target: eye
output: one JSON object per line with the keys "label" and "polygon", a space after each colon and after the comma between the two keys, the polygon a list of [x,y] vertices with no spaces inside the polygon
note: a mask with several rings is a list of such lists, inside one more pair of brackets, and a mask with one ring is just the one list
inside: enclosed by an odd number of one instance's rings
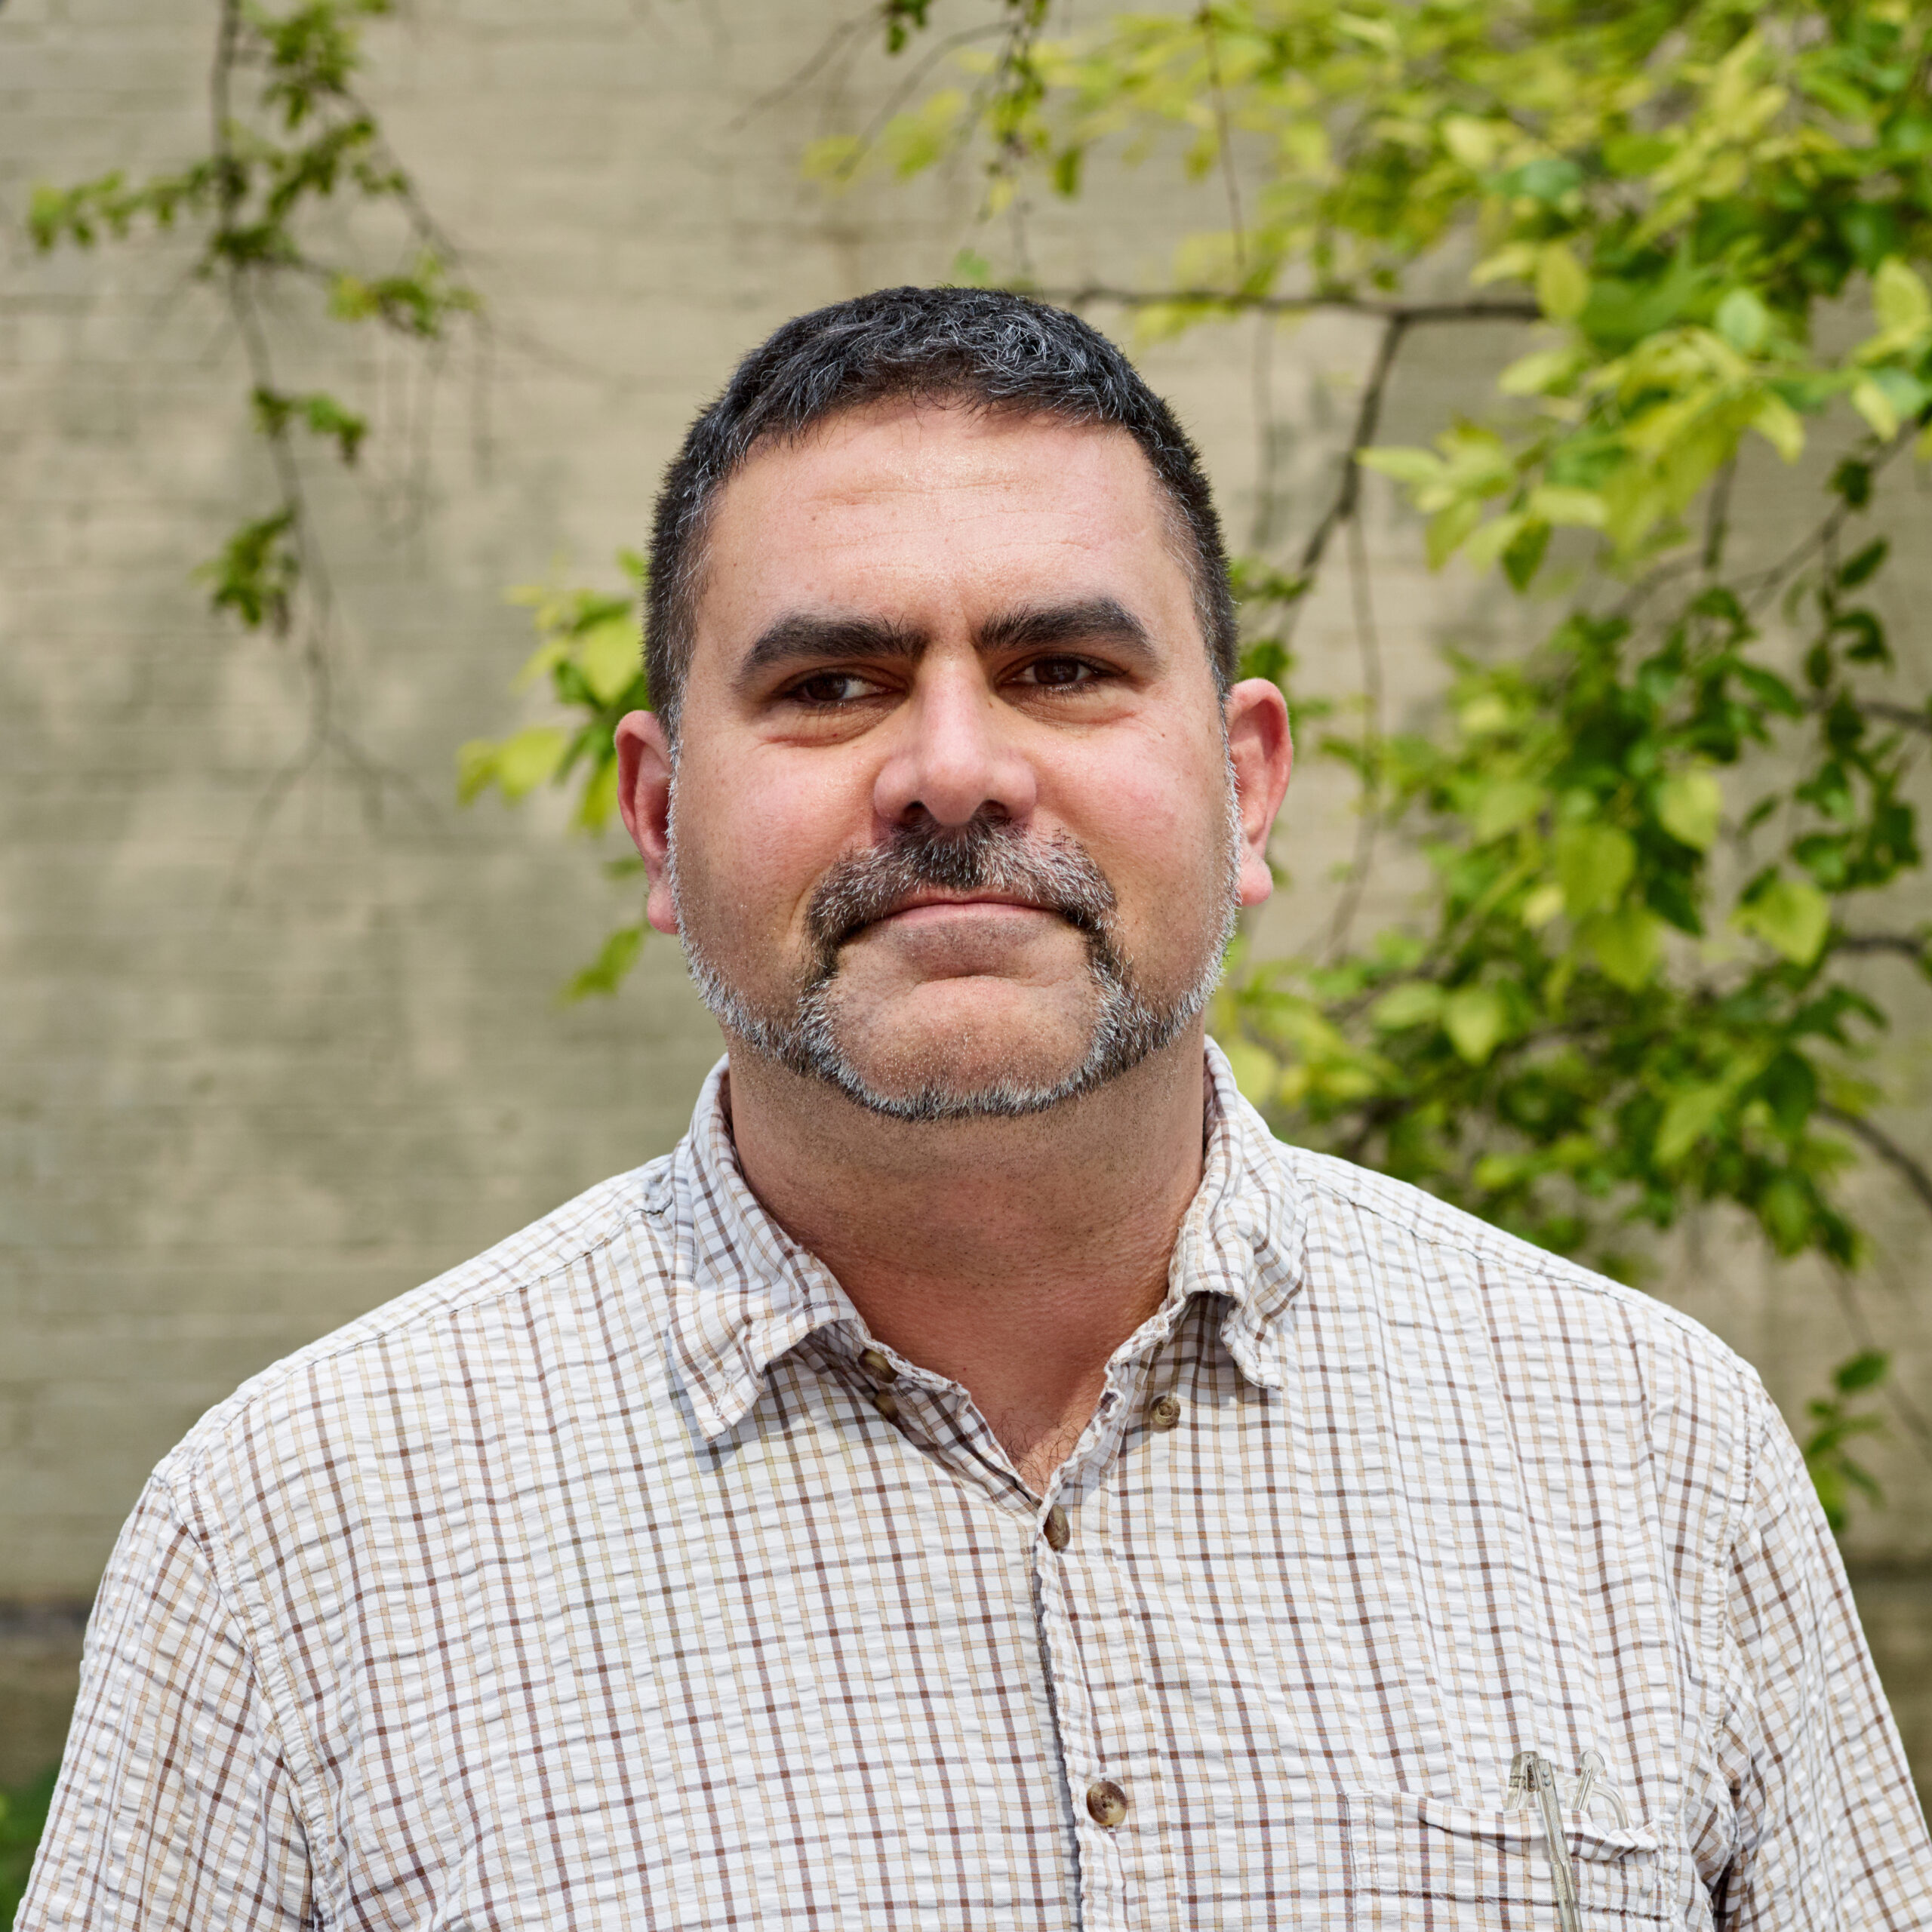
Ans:
{"label": "eye", "polygon": [[1016,681],[1055,691],[1072,691],[1087,688],[1100,681],[1104,674],[1100,667],[1084,659],[1069,656],[1053,656],[1035,660],[1023,667],[1016,675]]}
{"label": "eye", "polygon": [[879,694],[881,688],[872,680],[851,671],[828,670],[817,672],[788,688],[783,694],[784,698],[813,708],[832,709],[860,702]]}

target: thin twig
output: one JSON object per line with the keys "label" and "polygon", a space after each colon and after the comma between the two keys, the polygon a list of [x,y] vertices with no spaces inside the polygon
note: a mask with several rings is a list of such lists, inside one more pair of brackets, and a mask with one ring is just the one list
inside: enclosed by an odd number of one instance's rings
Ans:
{"label": "thin twig", "polygon": [[872,26],[878,19],[878,9],[869,7],[835,29],[801,66],[777,87],[755,97],[740,115],[725,125],[728,134],[739,134],[758,117],[786,100],[811,82],[854,40]]}
{"label": "thin twig", "polygon": [[[1817,555],[1830,549],[1846,521],[1858,509],[1843,498],[1808,536],[1777,564],[1756,575],[1756,591],[1746,600],[1746,610],[1754,614],[1762,609],[1785,584]],[[1875,450],[1867,460],[1875,475],[1894,460],[1911,439],[1909,430],[1890,443]]]}
{"label": "thin twig", "polygon": [[[333,642],[337,604],[325,556],[316,541],[309,498],[289,423],[283,419],[264,423],[264,438],[297,566],[297,592],[305,607],[289,615],[308,691],[308,719],[302,745],[272,775],[255,805],[231,875],[227,897],[232,901],[251,870],[267,832],[297,785],[331,749],[341,756],[361,786],[365,813],[378,816],[386,792],[395,789],[434,823],[436,814],[411,777],[371,755],[340,720]],[[237,260],[228,248],[246,189],[246,177],[235,152],[232,78],[246,54],[241,0],[223,0],[208,95],[217,183],[215,226],[210,249],[227,309],[241,342],[253,392],[279,393],[275,358],[258,302],[253,266]],[[454,263],[457,253],[407,185],[397,197],[417,237]],[[312,272],[312,265],[303,262],[276,265]]]}
{"label": "thin twig", "polygon": [[1373,862],[1382,819],[1375,751],[1383,727],[1383,678],[1362,520],[1351,505],[1348,521],[1349,575],[1358,648],[1361,663],[1364,700],[1362,743],[1361,797],[1354,852],[1349,876],[1332,918],[1325,951],[1331,963],[1347,946]]}
{"label": "thin twig", "polygon": [[1255,552],[1263,551],[1272,537],[1278,497],[1279,441],[1274,405],[1273,371],[1274,328],[1267,316],[1255,317],[1255,342],[1251,375],[1257,438],[1255,496],[1250,526],[1250,546]]}
{"label": "thin twig", "polygon": [[1245,270],[1247,251],[1245,228],[1238,178],[1235,171],[1226,94],[1219,61],[1218,45],[1211,5],[1203,3],[1196,17],[1205,49],[1217,131],[1217,158],[1228,202],[1236,269]]}
{"label": "thin twig", "polygon": [[1335,495],[1305,546],[1298,567],[1301,577],[1311,577],[1318,567],[1335,530],[1354,515],[1359,496],[1360,452],[1371,445],[1376,433],[1395,361],[1413,320],[1400,315],[1388,315],[1357,412]]}
{"label": "thin twig", "polygon": [[1932,713],[1924,709],[1916,709],[1884,700],[1861,700],[1855,702],[1861,715],[1903,726],[1923,734],[1932,735]]}
{"label": "thin twig", "polygon": [[1847,953],[1897,953],[1923,965],[1927,963],[1928,951],[1932,951],[1932,940],[1924,935],[1894,934],[1841,934],[1832,939],[1832,950]]}
{"label": "thin twig", "polygon": [[965,45],[1010,32],[1002,25],[960,30],[934,44],[915,66],[912,72],[875,112],[838,172],[841,177],[849,180],[868,156],[884,130],[931,72],[946,56]]}
{"label": "thin twig", "polygon": [[1821,1103],[1818,1112],[1858,1138],[1903,1178],[1928,1212],[1932,1212],[1932,1173],[1869,1117]]}
{"label": "thin twig", "polygon": [[[1847,1270],[1836,1267],[1831,1272],[1834,1292],[1854,1337],[1863,1351],[1890,1354],[1881,1349],[1857,1294],[1856,1284]],[[1880,1389],[1922,1455],[1932,1462],[1932,1421],[1892,1377],[1887,1376]]]}
{"label": "thin twig", "polygon": [[1401,323],[1405,328],[1434,324],[1491,321],[1526,322],[1542,320],[1542,312],[1534,302],[1482,300],[1414,303],[1386,302],[1340,291],[1300,296],[1196,288],[1158,291],[1134,291],[1109,285],[1089,284],[1069,288],[1044,288],[1032,291],[1042,299],[1074,309],[1094,304],[1109,304],[1132,308],[1172,305],[1196,305],[1238,312],[1303,315],[1326,312],[1357,314]]}
{"label": "thin twig", "polygon": [[1706,508],[1706,531],[1700,566],[1706,578],[1715,575],[1721,561],[1729,529],[1728,512],[1737,464],[1735,456],[1721,467],[1712,485]]}

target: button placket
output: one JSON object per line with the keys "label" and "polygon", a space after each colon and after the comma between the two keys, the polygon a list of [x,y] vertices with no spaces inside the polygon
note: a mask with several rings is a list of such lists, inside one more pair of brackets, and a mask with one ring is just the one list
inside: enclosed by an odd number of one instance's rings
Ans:
{"label": "button placket", "polygon": [[[1055,1711],[1079,1865],[1083,1921],[1091,1932],[1121,1932],[1137,1921],[1135,1900],[1161,1850],[1162,1757],[1158,1714],[1147,1693],[1140,1608],[1118,1564],[1109,1559],[1109,1522],[1123,1483],[1147,1441],[1148,1406],[1173,1379],[1172,1337],[1165,1337],[1144,1356],[1114,1365],[1096,1429],[1077,1460],[1064,1465],[1048,1491],[1050,1505],[1036,1517],[1034,1564],[1044,1662],[1055,1689]],[[1153,1452],[1155,1464],[1169,1467],[1171,1459]],[[1065,1516],[1065,1543],[1054,1515]]]}

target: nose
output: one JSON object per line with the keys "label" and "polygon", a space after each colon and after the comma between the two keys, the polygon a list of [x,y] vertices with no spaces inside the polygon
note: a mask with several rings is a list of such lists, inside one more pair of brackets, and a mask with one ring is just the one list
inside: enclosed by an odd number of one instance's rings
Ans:
{"label": "nose", "polygon": [[881,768],[875,786],[875,808],[884,823],[897,826],[931,821],[946,827],[964,826],[980,814],[1023,823],[1033,811],[1037,792],[1033,766],[1015,740],[1012,727],[977,659],[923,664],[911,703],[902,712],[903,735]]}

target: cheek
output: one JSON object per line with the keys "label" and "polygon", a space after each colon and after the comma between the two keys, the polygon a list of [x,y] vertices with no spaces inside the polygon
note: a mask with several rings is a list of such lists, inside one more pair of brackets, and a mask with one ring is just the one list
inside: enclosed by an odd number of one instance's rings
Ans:
{"label": "cheek", "polygon": [[680,774],[676,820],[681,882],[700,903],[684,909],[702,925],[747,940],[782,944],[789,932],[802,929],[804,904],[824,872],[866,829],[863,811],[855,832],[850,787],[825,772],[777,770],[780,762],[752,755],[712,760]]}
{"label": "cheek", "polygon": [[1137,755],[1111,759],[1089,775],[1086,802],[1072,827],[1112,881],[1120,899],[1119,916],[1128,924],[1156,925],[1194,898],[1219,894],[1225,861],[1226,813],[1223,761],[1217,737],[1211,757],[1203,747],[1158,743],[1141,747]]}

